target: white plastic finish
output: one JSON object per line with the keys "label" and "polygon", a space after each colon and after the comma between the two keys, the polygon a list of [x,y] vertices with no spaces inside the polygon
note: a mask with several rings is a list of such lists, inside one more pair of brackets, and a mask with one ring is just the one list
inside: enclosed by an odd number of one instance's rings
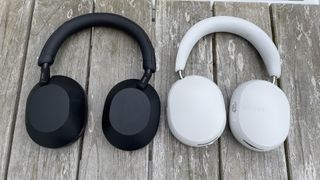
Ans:
{"label": "white plastic finish", "polygon": [[229,111],[229,121],[231,130],[233,134],[239,142],[248,148],[257,151],[266,151],[274,149],[281,145],[285,140],[288,135],[290,124],[290,107],[286,96],[281,89],[269,82],[261,80],[251,80],[240,85],[234,92],[231,99]]}
{"label": "white plastic finish", "polygon": [[221,92],[217,85],[212,81],[204,77],[198,76],[188,76],[175,82],[169,92],[168,97],[167,112],[169,128],[174,136],[183,143],[187,145],[197,147],[209,145],[219,138],[226,126],[226,116],[224,100]]}
{"label": "white plastic finish", "polygon": [[257,50],[260,54],[263,60],[268,72],[270,76],[275,76],[279,78],[281,74],[281,63],[280,56],[276,47],[273,42],[265,32],[256,25],[250,22],[240,18],[227,16],[217,16],[215,17],[207,18],[197,23],[192,27],[188,31],[183,38],[180,45],[176,59],[176,64],[175,71],[184,70],[188,57],[194,45],[204,36],[212,33],[219,32],[226,32],[235,34],[240,36],[249,41]]}

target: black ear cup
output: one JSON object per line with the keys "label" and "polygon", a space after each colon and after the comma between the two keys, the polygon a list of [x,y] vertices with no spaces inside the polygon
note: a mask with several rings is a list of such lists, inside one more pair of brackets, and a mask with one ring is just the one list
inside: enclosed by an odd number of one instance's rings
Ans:
{"label": "black ear cup", "polygon": [[33,141],[42,146],[52,148],[56,148],[64,146],[77,140],[83,132],[87,121],[87,103],[85,91],[83,89],[75,80],[64,76],[53,76],[47,84],[43,86],[37,84],[31,91],[27,99],[26,112],[26,128],[29,135]]}
{"label": "black ear cup", "polygon": [[142,53],[144,74],[141,80],[128,80],[120,83],[112,89],[106,100],[103,116],[103,131],[108,140],[116,147],[127,150],[132,150],[140,148],[149,143],[157,131],[160,113],[160,101],[157,93],[148,83],[152,75],[156,70],[156,63],[154,49],[150,40],[147,34],[141,27],[131,20],[116,14],[106,13],[90,13],[72,19],[66,22],[57,29],[50,37],[45,44],[38,59],[38,64],[41,68],[40,82],[31,91],[28,98],[26,108],[26,129],[31,138],[37,143],[42,146],[53,148],[61,147],[74,141],[82,134],[87,121],[87,105],[85,92],[77,82],[69,78],[61,76],[54,76],[50,79],[50,66],[54,63],[55,57],[62,43],[70,36],[82,30],[96,26],[115,28],[121,30],[129,35],[138,42]]}
{"label": "black ear cup", "polygon": [[135,150],[146,146],[154,137],[158,128],[160,113],[160,100],[158,95],[154,88],[149,84],[143,91],[137,87],[140,80],[130,79],[132,80],[126,80],[119,83],[111,90],[106,99],[103,114],[102,125],[103,131],[105,136],[112,145],[123,150]]}

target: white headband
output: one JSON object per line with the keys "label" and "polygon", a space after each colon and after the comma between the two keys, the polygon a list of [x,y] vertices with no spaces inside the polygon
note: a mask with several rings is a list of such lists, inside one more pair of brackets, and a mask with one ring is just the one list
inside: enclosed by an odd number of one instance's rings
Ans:
{"label": "white headband", "polygon": [[204,36],[212,33],[219,32],[226,32],[235,34],[242,37],[247,40],[256,48],[263,60],[267,70],[270,76],[275,76],[279,78],[281,74],[281,65],[280,56],[276,47],[274,43],[264,31],[254,24],[241,18],[225,16],[218,16],[205,19],[197,23],[192,27],[188,31],[185,35],[182,40],[177,54],[175,72],[179,71],[184,70],[189,55],[194,45]]}

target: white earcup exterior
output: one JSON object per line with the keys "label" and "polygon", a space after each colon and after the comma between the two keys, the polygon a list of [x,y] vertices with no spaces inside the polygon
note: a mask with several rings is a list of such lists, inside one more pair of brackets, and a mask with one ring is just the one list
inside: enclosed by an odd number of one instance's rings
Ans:
{"label": "white earcup exterior", "polygon": [[[270,82],[259,80],[254,80],[241,84],[234,92],[231,99],[229,113],[229,122],[232,133],[239,142],[248,148],[257,151],[266,151],[274,149],[281,145],[285,140],[289,133],[290,121],[290,106],[287,98],[282,90]],[[199,76],[189,76],[178,81],[171,87],[168,97],[167,115],[169,127],[173,135],[184,144],[197,147],[207,145],[214,142],[222,133],[225,127],[226,121],[225,109],[223,97],[221,92],[217,85],[209,79]],[[257,50],[261,56],[268,72],[271,77],[275,78],[279,78],[281,74],[281,61],[277,48],[270,37],[260,28],[254,24],[241,18],[226,16],[218,16],[205,19],[197,23],[192,27],[188,31],[183,38],[179,47],[176,59],[175,71],[181,76],[187,62],[190,52],[199,39],[206,35],[217,32],[226,32],[238,35],[249,41]]]}
{"label": "white earcup exterior", "polygon": [[251,80],[240,85],[234,92],[231,99],[229,113],[229,122],[232,133],[239,142],[248,148],[257,151],[268,151],[276,148],[284,142],[289,133],[290,121],[290,108],[288,100],[283,91],[275,85],[269,82],[261,80]]}
{"label": "white earcup exterior", "polygon": [[169,92],[168,97],[167,112],[169,128],[174,136],[183,143],[187,145],[197,147],[209,145],[220,137],[226,125],[226,114],[223,96],[217,85],[209,79],[199,76],[187,76],[173,84]]}

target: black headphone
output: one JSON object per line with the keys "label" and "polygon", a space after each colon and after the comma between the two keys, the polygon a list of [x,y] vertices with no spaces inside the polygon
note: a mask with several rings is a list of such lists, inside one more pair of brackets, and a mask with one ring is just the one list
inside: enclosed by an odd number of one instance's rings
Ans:
{"label": "black headphone", "polygon": [[100,26],[116,28],[125,32],[135,39],[138,43],[142,52],[144,74],[141,80],[133,79],[122,81],[112,88],[107,97],[103,111],[102,128],[105,136],[111,144],[118,148],[125,150],[135,150],[143,147],[149,143],[155,135],[158,127],[160,115],[160,101],[159,96],[156,91],[148,82],[156,69],[155,54],[152,44],[148,36],[141,27],[132,21],[124,17],[115,14],[105,13],[94,13],[80,16],[72,19],[66,22],[57,29],[49,38],[43,48],[38,61],[38,65],[41,66],[41,73],[40,82],[35,85],[28,96],[26,107],[26,128],[29,135],[36,143],[42,146],[52,148],[62,147],[75,141],[83,134],[87,120],[87,111],[88,111],[86,94],[83,88],[74,80],[65,76],[54,76],[50,77],[50,67],[54,62],[55,56],[60,46],[68,37],[77,32],[93,26]]}

